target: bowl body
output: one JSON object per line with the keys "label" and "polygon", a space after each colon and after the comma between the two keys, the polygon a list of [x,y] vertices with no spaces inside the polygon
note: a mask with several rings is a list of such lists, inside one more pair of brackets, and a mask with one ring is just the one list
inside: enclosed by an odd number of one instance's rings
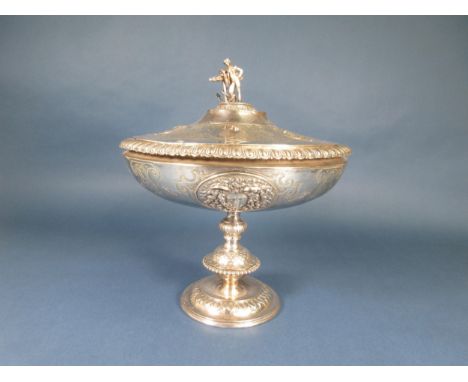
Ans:
{"label": "bowl body", "polygon": [[124,153],[132,173],[138,182],[153,193],[161,197],[175,202],[198,207],[230,212],[240,212],[282,208],[301,204],[324,194],[334,186],[341,176],[346,165],[346,160],[342,158],[311,160],[284,161],[240,160],[214,160],[170,158],[144,154],[128,151]]}

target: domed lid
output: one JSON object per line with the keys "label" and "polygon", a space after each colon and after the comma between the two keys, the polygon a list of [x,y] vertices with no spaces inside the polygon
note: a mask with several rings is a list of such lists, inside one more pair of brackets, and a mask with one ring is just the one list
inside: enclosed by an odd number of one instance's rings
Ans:
{"label": "domed lid", "polygon": [[225,159],[296,160],[335,158],[346,158],[352,152],[349,147],[304,136],[280,128],[267,119],[266,113],[258,111],[250,104],[241,102],[240,81],[243,75],[242,69],[233,66],[227,58],[225,62],[226,67],[220,71],[219,75],[211,78],[210,81],[221,81],[223,85],[222,96],[218,94],[219,98],[224,97],[223,101],[216,107],[209,110],[201,120],[192,124],[179,126],[163,132],[144,135],[126,139],[121,143],[120,147],[126,150],[141,153],[160,156],[201,158],[208,159]]}

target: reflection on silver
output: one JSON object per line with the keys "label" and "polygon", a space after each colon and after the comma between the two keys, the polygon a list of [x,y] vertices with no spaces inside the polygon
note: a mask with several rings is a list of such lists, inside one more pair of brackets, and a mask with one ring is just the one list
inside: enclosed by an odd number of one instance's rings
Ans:
{"label": "reflection on silver", "polygon": [[259,268],[260,260],[239,243],[247,225],[240,216],[240,212],[246,212],[284,208],[304,203],[320,196],[332,188],[342,175],[351,151],[347,146],[323,141],[291,132],[274,125],[263,112],[257,111],[252,105],[241,102],[240,81],[243,75],[243,70],[231,64],[230,60],[226,59],[224,69],[210,81],[222,81],[224,101],[206,113],[200,121],[190,125],[179,126],[171,130],[126,139],[121,144],[133,175],[142,186],[158,196],[178,203],[225,212],[226,216],[219,225],[225,242],[203,258],[203,266],[216,274],[189,285],[183,293],[180,301],[182,309],[191,317],[206,324],[222,327],[247,327],[263,323],[273,318],[280,310],[280,300],[271,287],[248,275]]}

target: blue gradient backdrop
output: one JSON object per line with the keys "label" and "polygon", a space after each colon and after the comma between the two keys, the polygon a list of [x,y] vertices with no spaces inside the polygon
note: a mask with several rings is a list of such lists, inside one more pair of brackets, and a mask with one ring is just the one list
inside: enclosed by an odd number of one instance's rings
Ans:
{"label": "blue gradient backdrop", "polygon": [[[84,364],[269,365],[468,364],[468,126],[468,17],[1,17],[0,26],[0,364]],[[182,314],[177,297],[188,283],[207,274],[200,263],[202,257],[222,241],[217,226],[222,214],[176,205],[153,196],[133,180],[117,146],[123,138],[192,122],[215,104],[217,87],[207,81],[218,69],[226,56],[245,69],[244,97],[279,125],[297,132],[350,145],[354,151],[344,177],[331,192],[311,203],[290,209],[244,215],[250,226],[242,242],[264,262],[257,275],[280,293],[284,306],[279,316],[268,324],[245,330],[224,330],[200,325]]]}

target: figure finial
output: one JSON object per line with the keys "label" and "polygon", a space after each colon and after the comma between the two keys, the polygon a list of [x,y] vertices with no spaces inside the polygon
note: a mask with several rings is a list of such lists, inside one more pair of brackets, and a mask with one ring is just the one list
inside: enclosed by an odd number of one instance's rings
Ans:
{"label": "figure finial", "polygon": [[222,82],[223,89],[222,94],[224,98],[224,102],[230,103],[231,102],[241,102],[241,84],[240,82],[243,78],[243,69],[232,64],[230,59],[226,58],[224,61],[225,67],[219,71],[219,75],[209,78],[209,81],[214,82]]}

